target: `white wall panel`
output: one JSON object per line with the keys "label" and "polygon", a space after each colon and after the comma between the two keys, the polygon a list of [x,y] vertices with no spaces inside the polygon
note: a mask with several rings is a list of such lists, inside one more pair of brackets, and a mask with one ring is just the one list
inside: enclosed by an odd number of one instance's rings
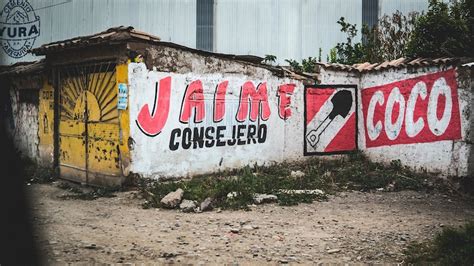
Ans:
{"label": "white wall panel", "polygon": [[[340,32],[340,27],[336,22],[341,16],[351,23],[362,24],[362,0],[214,0],[214,51],[223,53],[264,55],[269,54],[276,55],[280,64],[286,59],[300,60],[310,56],[317,57],[321,47],[324,60],[332,47],[345,40],[346,35]],[[131,25],[138,29],[158,36],[165,40],[191,47],[196,47],[196,0],[141,0],[137,1],[127,0],[28,0],[41,20],[41,34],[34,43],[34,47],[51,42],[95,33],[111,27]],[[426,10],[428,0],[380,0],[379,14],[392,13],[398,9],[404,12],[415,10]],[[17,60],[8,56],[0,49],[0,64],[11,64],[18,61],[29,61],[37,59],[30,54]],[[0,0],[0,6],[2,9],[9,0]]]}
{"label": "white wall panel", "polygon": [[[34,47],[51,42],[99,32],[111,27],[122,26],[132,26],[139,30],[158,36],[163,40],[170,41],[194,48],[196,39],[196,0],[142,0],[138,1],[120,0],[29,0],[36,13],[40,17],[41,33],[34,43]],[[17,60],[8,56],[1,49],[0,54],[1,59],[0,64],[10,64],[20,61],[29,61],[38,59],[30,55]],[[3,8],[8,1],[0,0],[0,8]]]}
{"label": "white wall panel", "polygon": [[279,63],[283,63],[285,59],[294,59],[298,60],[311,56],[318,56],[319,47],[323,49],[323,60],[332,47],[338,42],[344,40],[345,35],[340,32],[340,27],[336,22],[341,17],[345,17],[347,21],[360,25],[362,21],[361,6],[361,0],[281,0],[277,1],[267,0],[215,0],[215,51],[224,53],[253,54],[261,56],[268,54],[277,55]]}
{"label": "white wall panel", "polygon": [[403,0],[399,1],[393,0],[379,0],[379,17],[383,16],[385,14],[389,15],[396,12],[397,10],[401,11],[405,15],[409,13],[409,12],[416,11],[420,12],[422,11],[426,11],[428,7],[428,0]]}

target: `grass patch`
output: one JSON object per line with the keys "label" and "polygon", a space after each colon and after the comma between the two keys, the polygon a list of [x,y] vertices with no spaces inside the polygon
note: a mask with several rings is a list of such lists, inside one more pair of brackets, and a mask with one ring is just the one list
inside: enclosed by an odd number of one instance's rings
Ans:
{"label": "grass patch", "polygon": [[419,264],[450,265],[474,265],[474,222],[472,221],[457,229],[455,228],[446,228],[431,241],[423,243],[411,243],[405,253],[407,263]]}
{"label": "grass patch", "polygon": [[[326,198],[318,194],[284,194],[279,190],[309,190],[320,189],[327,193],[348,189],[366,191],[381,188],[392,191],[407,189],[420,190],[423,186],[423,180],[427,178],[428,174],[414,174],[407,168],[402,166],[400,161],[394,161],[388,165],[370,162],[362,153],[357,153],[347,156],[343,156],[334,160],[323,160],[316,158],[299,163],[285,163],[266,166],[248,166],[241,169],[216,173],[207,175],[196,176],[190,180],[171,182],[142,181],[141,187],[148,201],[144,207],[159,207],[161,198],[170,192],[180,188],[184,190],[184,198],[200,202],[209,197],[213,198],[217,207],[234,209],[245,208],[252,203],[254,193],[271,194],[278,195],[279,205],[294,205],[300,203],[310,203],[315,200],[322,200]],[[305,174],[297,177],[291,175],[291,171],[301,171]],[[232,198],[226,197],[231,192],[237,195]]]}

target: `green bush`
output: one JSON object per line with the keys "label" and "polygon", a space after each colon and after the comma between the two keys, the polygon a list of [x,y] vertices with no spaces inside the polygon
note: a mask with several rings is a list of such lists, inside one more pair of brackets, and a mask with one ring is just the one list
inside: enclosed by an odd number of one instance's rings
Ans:
{"label": "green bush", "polygon": [[474,265],[474,222],[471,221],[460,228],[446,228],[441,233],[437,234],[434,240],[423,243],[414,243],[410,245],[405,253],[406,254],[408,263],[443,265]]}
{"label": "green bush", "polygon": [[430,0],[428,13],[422,15],[417,19],[413,33],[407,46],[407,56],[414,57],[461,57],[463,56],[470,57],[474,56],[474,0],[466,0],[452,1],[448,4],[439,0]]}

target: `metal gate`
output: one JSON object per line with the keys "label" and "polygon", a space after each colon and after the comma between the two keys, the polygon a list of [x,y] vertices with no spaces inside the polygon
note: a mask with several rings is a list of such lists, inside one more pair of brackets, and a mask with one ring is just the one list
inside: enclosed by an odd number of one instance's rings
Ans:
{"label": "metal gate", "polygon": [[119,114],[117,108],[116,69],[114,63],[110,62],[71,66],[61,68],[59,72],[59,94],[58,159],[59,169],[61,178],[88,184],[99,184],[104,183],[100,179],[108,178],[121,175],[119,156]]}

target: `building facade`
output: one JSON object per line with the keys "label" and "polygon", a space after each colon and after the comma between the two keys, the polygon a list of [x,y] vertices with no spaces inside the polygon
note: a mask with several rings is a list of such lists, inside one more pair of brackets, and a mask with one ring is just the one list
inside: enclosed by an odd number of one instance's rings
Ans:
{"label": "building facade", "polygon": [[0,0],[0,31],[2,46],[0,53],[0,65],[8,65],[22,61],[32,61],[40,58],[27,53],[28,49],[35,48],[47,43],[95,33],[111,27],[124,26],[132,26],[137,29],[158,36],[163,40],[202,50],[220,53],[257,55],[262,57],[268,54],[277,56],[277,63],[285,64],[285,59],[301,60],[310,56],[317,57],[321,48],[323,61],[332,47],[346,39],[336,21],[341,17],[345,17],[347,22],[356,23],[359,27],[365,23],[371,25],[383,14],[389,14],[399,10],[405,13],[412,11],[422,11],[427,8],[428,0],[406,0],[402,1],[384,0],[160,0],[143,0],[139,1],[125,0],[104,1],[84,0]]}
{"label": "building facade", "polygon": [[128,27],[118,27],[92,35],[47,44],[33,50],[34,54],[45,56],[45,61],[29,64],[17,64],[0,73],[0,77],[10,93],[11,109],[8,113],[13,140],[22,154],[47,167],[54,167],[61,178],[92,185],[115,186],[134,176],[156,179],[179,178],[255,165],[296,162],[315,156],[330,158],[334,155],[362,152],[372,160],[390,164],[393,160],[416,170],[424,170],[447,176],[468,176],[474,174],[472,138],[473,118],[473,79],[472,58],[402,59],[376,64],[366,63],[352,66],[318,63],[314,74],[295,73],[285,67],[260,64],[262,58],[213,53],[178,45]]}

